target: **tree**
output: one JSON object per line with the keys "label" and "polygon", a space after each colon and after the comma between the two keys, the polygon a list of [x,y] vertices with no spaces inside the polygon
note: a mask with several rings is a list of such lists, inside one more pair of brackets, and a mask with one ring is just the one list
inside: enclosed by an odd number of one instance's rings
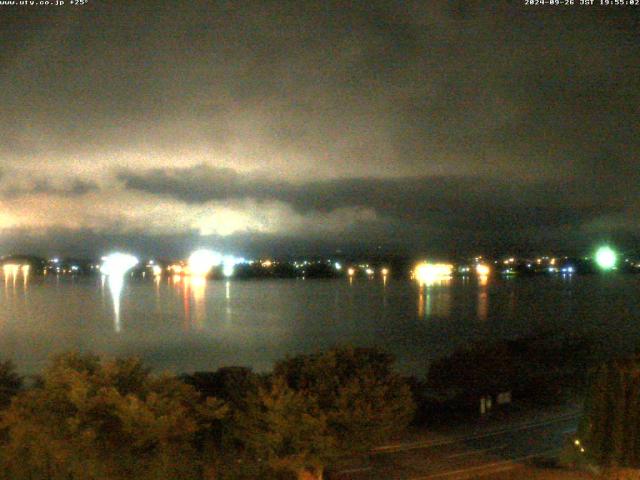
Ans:
{"label": "tree", "polygon": [[200,465],[194,444],[197,433],[225,414],[225,407],[217,399],[208,399],[203,403],[193,388],[170,376],[154,376],[136,359],[104,360],[97,356],[73,353],[56,356],[43,374],[41,384],[17,395],[10,407],[4,412],[0,425],[7,439],[2,447],[3,470],[9,479],[71,479],[194,478],[199,474]]}
{"label": "tree", "polygon": [[238,479],[245,478],[265,478],[265,472],[256,471],[257,464],[250,458],[241,458],[245,453],[242,442],[236,434],[236,426],[234,420],[238,412],[245,412],[248,407],[248,400],[257,394],[262,379],[248,368],[242,367],[223,367],[214,372],[197,372],[182,377],[183,382],[193,386],[203,397],[215,397],[225,402],[231,413],[220,421],[214,423],[209,430],[199,435],[199,448],[212,451],[216,461],[211,466],[216,472],[216,477]]}
{"label": "tree", "polygon": [[[247,399],[246,408],[235,412],[234,416],[235,434],[246,450],[243,457],[252,459],[259,464],[263,463],[273,472],[289,472],[299,479],[320,479],[326,462],[336,454],[334,440],[327,430],[326,417],[319,409],[314,397],[292,390],[281,377],[274,377]],[[263,473],[259,478],[263,478],[269,473]],[[253,468],[260,469],[259,465]]]}
{"label": "tree", "polygon": [[415,407],[408,383],[392,370],[393,356],[374,348],[361,348],[343,347],[309,355],[301,355],[279,362],[274,368],[274,376],[283,378],[289,387],[306,397],[315,398],[320,412],[325,416],[328,431],[335,440],[338,451],[346,454],[365,451],[402,432],[413,418]]}
{"label": "tree", "polygon": [[578,440],[581,449],[586,456],[602,466],[613,466],[640,467],[640,354],[634,357],[607,362],[594,370],[591,379],[591,386],[586,401],[585,416],[581,426]]}

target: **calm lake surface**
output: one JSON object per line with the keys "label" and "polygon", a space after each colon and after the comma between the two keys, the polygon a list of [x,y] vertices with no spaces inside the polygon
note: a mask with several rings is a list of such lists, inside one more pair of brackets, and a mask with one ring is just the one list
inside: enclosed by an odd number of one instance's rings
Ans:
{"label": "calm lake surface", "polygon": [[511,337],[551,328],[594,334],[613,351],[632,348],[640,343],[640,275],[597,275],[568,277],[492,278],[483,286],[474,278],[457,278],[448,282],[422,287],[408,280],[382,279],[299,280],[207,281],[162,279],[158,281],[126,278],[119,297],[111,295],[114,287],[100,278],[40,277],[0,277],[0,359],[13,358],[22,373],[34,373],[42,368],[52,353],[73,349],[116,355],[138,355],[154,368],[176,372],[212,370],[225,365],[245,365],[261,371],[270,369],[274,362],[288,354],[309,352],[339,344],[382,347],[396,355],[400,372],[424,375],[429,360],[446,354],[467,341]]}

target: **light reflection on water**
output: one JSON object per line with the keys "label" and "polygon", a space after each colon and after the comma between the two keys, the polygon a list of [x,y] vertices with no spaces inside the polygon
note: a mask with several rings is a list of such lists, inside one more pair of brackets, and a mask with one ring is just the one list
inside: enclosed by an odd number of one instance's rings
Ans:
{"label": "light reflection on water", "polygon": [[107,277],[107,281],[112,300],[113,309],[114,313],[114,328],[115,332],[121,332],[120,306],[121,302],[122,291],[124,284],[124,275],[110,275]]}
{"label": "light reflection on water", "polygon": [[227,280],[225,283],[225,323],[228,327],[232,322],[232,318],[231,297],[231,281]]}
{"label": "light reflection on water", "polygon": [[[451,278],[444,278],[442,279],[419,283],[418,306],[418,318],[445,317],[450,314],[451,300]],[[464,282],[465,278],[460,281]]]}
{"label": "light reflection on water", "polygon": [[489,304],[488,287],[488,276],[484,275],[478,277],[477,312],[477,318],[482,321],[487,320]]}
{"label": "light reflection on water", "polygon": [[183,330],[186,332],[193,330],[204,330],[207,317],[207,291],[211,283],[204,276],[186,276],[174,275],[171,279],[171,283],[174,289],[181,298],[183,321]]}
{"label": "light reflection on water", "polygon": [[191,323],[195,325],[196,328],[200,330],[203,328],[206,314],[206,302],[205,293],[207,285],[207,280],[203,277],[196,276],[194,277],[185,278],[185,283],[188,283],[190,287],[194,304],[194,315]]}
{"label": "light reflection on water", "polygon": [[[5,296],[8,301],[10,295],[15,297],[20,290],[23,297],[27,298],[30,275],[30,269],[28,266],[10,265],[5,265],[3,269],[4,282],[5,286]],[[18,281],[18,277],[22,278],[21,285]]]}
{"label": "light reflection on water", "polygon": [[577,333],[596,331],[604,342],[617,347],[640,343],[640,276],[535,277],[504,280],[500,278],[457,278],[425,285],[391,278],[326,280],[274,280],[246,281],[164,277],[160,280],[112,279],[26,275],[9,273],[0,283],[2,307],[0,311],[0,356],[13,359],[26,371],[38,370],[51,353],[76,348],[111,354],[139,354],[154,367],[176,371],[205,370],[224,365],[247,365],[263,371],[285,355],[312,351],[338,344],[379,345],[397,356],[401,370],[412,373],[424,372],[429,359],[440,356],[471,340],[514,336],[557,326]]}

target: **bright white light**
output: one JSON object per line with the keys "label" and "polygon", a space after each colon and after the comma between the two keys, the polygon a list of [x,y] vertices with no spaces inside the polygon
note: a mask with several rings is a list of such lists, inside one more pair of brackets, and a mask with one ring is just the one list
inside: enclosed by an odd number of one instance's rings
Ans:
{"label": "bright white light", "polygon": [[374,270],[370,268],[368,268],[365,270],[367,275],[372,275],[374,274]]}
{"label": "bright white light", "polygon": [[340,271],[342,269],[342,265],[338,262],[337,261],[334,265],[336,270]]}
{"label": "bright white light", "polygon": [[226,278],[233,276],[235,267],[235,265],[239,263],[243,263],[243,259],[228,255],[223,258],[223,274]]}
{"label": "bright white light", "polygon": [[120,253],[115,253],[103,258],[103,263],[101,267],[101,273],[108,276],[122,276],[129,270],[138,264],[138,259],[132,255]]}
{"label": "bright white light", "polygon": [[161,267],[157,265],[153,265],[152,269],[154,276],[160,276],[162,273],[162,269]]}
{"label": "bright white light", "polygon": [[189,258],[188,263],[190,274],[197,276],[206,276],[213,267],[221,264],[222,260],[221,254],[217,252],[209,250],[202,249],[195,251]]}
{"label": "bright white light", "polygon": [[225,277],[229,277],[233,276],[234,272],[235,266],[234,264],[224,264],[223,269],[223,274]]}

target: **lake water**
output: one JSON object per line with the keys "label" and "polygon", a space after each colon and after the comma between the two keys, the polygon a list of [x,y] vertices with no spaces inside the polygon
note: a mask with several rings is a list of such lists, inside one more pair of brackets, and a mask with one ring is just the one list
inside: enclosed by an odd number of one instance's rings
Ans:
{"label": "lake water", "polygon": [[158,281],[126,278],[119,301],[113,297],[109,284],[100,278],[32,277],[25,279],[21,275],[0,277],[0,358],[12,358],[24,374],[39,371],[52,353],[73,349],[116,355],[138,355],[154,368],[179,372],[210,370],[226,365],[245,365],[261,371],[270,369],[274,362],[288,354],[309,352],[339,344],[381,347],[396,355],[401,372],[424,375],[429,360],[446,354],[471,340],[511,337],[551,328],[594,334],[613,351],[640,345],[640,275],[604,275],[491,279],[483,286],[474,278],[456,278],[448,282],[422,287],[409,280],[383,279],[298,280],[206,281],[165,278]]}

